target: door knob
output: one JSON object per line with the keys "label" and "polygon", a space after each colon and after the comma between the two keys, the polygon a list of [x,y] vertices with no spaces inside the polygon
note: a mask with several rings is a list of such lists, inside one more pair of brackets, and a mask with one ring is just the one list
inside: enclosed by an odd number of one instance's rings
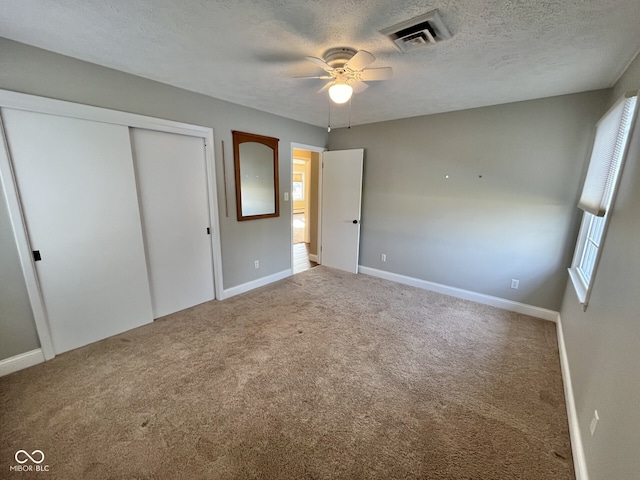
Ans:
{"label": "door knob", "polygon": [[358,223],[358,220],[352,220],[354,221],[351,223],[356,224]]}

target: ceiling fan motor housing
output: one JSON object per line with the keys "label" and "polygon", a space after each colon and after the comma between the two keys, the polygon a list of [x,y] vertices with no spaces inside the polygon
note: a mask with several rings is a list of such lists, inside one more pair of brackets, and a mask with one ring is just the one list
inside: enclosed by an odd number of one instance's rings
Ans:
{"label": "ceiling fan motor housing", "polygon": [[346,63],[357,53],[355,49],[347,47],[338,47],[336,48],[332,48],[326,51],[323,55],[323,60],[330,66],[335,69],[339,69],[343,68]]}

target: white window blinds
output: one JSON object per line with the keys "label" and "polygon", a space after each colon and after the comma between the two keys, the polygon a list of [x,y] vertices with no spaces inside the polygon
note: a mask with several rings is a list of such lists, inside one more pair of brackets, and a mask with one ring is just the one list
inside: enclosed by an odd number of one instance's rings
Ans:
{"label": "white window blinds", "polygon": [[624,156],[637,98],[637,91],[630,96],[625,96],[601,119],[597,126],[595,140],[590,162],[581,197],[578,206],[585,211],[600,217],[604,216],[609,205]]}

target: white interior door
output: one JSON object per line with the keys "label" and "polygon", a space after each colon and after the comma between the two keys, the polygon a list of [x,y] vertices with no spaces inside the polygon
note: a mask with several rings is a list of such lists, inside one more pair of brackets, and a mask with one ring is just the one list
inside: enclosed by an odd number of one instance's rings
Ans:
{"label": "white interior door", "polygon": [[31,247],[40,252],[41,258],[35,264],[55,353],[61,353],[151,322],[152,313],[128,127],[17,110],[1,109],[8,145]]}
{"label": "white interior door", "polygon": [[322,152],[322,237],[321,246],[322,250],[321,261],[323,265],[354,273],[358,272],[359,243],[363,163],[363,149],[335,151]]}
{"label": "white interior door", "polygon": [[135,164],[150,282],[154,319],[214,299],[212,251],[209,231],[210,223],[204,139],[196,137],[132,128],[131,141]]}

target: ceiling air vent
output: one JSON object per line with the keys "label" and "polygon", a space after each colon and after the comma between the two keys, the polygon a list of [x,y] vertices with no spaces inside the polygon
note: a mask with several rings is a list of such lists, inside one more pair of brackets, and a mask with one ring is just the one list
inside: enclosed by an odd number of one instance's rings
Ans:
{"label": "ceiling air vent", "polygon": [[380,32],[387,36],[393,41],[397,48],[403,52],[407,52],[416,48],[424,46],[432,45],[443,40],[449,39],[452,35],[442,21],[437,9],[413,19],[405,21],[385,29]]}

